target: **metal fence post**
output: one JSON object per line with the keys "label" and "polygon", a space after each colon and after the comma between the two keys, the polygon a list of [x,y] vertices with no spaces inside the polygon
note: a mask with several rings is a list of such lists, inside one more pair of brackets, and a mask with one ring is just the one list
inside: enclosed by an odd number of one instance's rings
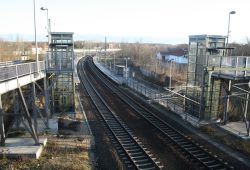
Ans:
{"label": "metal fence post", "polygon": [[4,113],[2,109],[4,109],[2,107],[2,103],[1,94],[0,97],[0,126],[1,126],[0,130],[1,138],[1,146],[4,146],[5,144],[5,131],[4,126],[3,113]]}

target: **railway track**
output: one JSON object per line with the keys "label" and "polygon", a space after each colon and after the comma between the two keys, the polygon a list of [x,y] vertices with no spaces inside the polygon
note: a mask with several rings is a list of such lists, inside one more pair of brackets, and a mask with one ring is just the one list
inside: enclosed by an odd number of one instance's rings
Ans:
{"label": "railway track", "polygon": [[161,166],[145,147],[142,144],[139,140],[126,125],[112,110],[97,91],[91,83],[91,79],[93,79],[92,75],[87,76],[84,70],[84,65],[87,63],[82,60],[78,65],[78,73],[80,79],[90,96],[97,109],[98,110],[103,121],[108,129],[110,133],[112,143],[115,145],[116,149],[124,162],[125,166],[129,169],[153,170],[158,169],[163,169],[163,166]]}
{"label": "railway track", "polygon": [[187,136],[184,135],[169,124],[165,122],[156,115],[148,108],[147,103],[140,101],[136,100],[125,93],[113,83],[95,67],[91,59],[88,62],[93,73],[95,73],[98,78],[103,81],[103,84],[107,87],[114,93],[118,96],[125,102],[129,105],[146,120],[151,124],[175,147],[177,151],[189,159],[196,169],[214,169],[218,170],[235,169],[222,160],[197,143]]}

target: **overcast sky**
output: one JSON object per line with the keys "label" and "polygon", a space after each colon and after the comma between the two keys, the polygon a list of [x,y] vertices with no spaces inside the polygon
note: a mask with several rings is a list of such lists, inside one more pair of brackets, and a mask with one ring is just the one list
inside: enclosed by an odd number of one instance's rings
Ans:
{"label": "overcast sky", "polygon": [[[74,39],[81,39],[104,40],[105,35],[110,40],[135,42],[139,40],[143,42],[155,42],[175,44],[180,43],[188,43],[188,35],[201,34],[226,35],[227,31],[229,12],[233,10],[237,13],[231,16],[231,21],[230,28],[231,32],[229,42],[235,42],[246,43],[246,37],[250,37],[250,0],[35,0],[36,4],[36,12],[38,40],[46,40],[46,12],[39,9],[43,6],[49,8],[49,16],[52,22],[52,31],[66,31],[75,33]],[[30,40],[34,34],[33,15],[33,0],[0,0],[0,18],[1,24],[0,33],[0,37],[4,38],[15,39],[17,34],[25,40]]]}

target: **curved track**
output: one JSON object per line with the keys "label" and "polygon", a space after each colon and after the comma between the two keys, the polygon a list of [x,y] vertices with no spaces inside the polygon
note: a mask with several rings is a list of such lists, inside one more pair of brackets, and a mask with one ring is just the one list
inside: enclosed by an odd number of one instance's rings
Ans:
{"label": "curved track", "polygon": [[183,155],[188,158],[197,169],[234,169],[230,166],[225,162],[220,159],[215,155],[210,152],[188,137],[184,135],[169,124],[163,121],[150,110],[148,108],[147,104],[141,101],[136,100],[132,98],[125,93],[119,88],[115,85],[95,67],[92,60],[88,60],[88,63],[91,67],[92,71],[98,78],[102,80],[105,85],[114,93],[119,96],[122,100],[128,104],[143,117],[157,129],[163,136],[167,138],[176,149]]}
{"label": "curved track", "polygon": [[135,137],[129,129],[119,118],[112,110],[97,91],[91,83],[93,77],[89,73],[88,76],[84,70],[88,59],[84,62],[85,61],[81,60],[78,65],[78,71],[81,82],[82,82],[94,103],[107,127],[112,135],[111,136],[111,142],[115,145],[118,152],[127,168],[132,169],[152,170],[155,169],[163,169],[163,167],[159,165],[159,162],[156,162],[156,159],[152,157],[152,156],[143,146],[136,136]]}

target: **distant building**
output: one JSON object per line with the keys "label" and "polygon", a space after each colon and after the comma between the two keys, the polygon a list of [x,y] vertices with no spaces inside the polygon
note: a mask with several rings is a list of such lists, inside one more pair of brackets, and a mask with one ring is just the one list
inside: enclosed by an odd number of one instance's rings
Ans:
{"label": "distant building", "polygon": [[[37,49],[38,54],[42,54],[43,49],[40,47]],[[32,54],[36,54],[36,48],[34,47],[32,47]]]}
{"label": "distant building", "polygon": [[188,62],[188,60],[186,54],[186,50],[180,49],[170,49],[167,51],[162,51],[157,53],[156,55],[157,59],[162,61],[163,62],[173,61],[173,62],[181,64],[187,64]]}

